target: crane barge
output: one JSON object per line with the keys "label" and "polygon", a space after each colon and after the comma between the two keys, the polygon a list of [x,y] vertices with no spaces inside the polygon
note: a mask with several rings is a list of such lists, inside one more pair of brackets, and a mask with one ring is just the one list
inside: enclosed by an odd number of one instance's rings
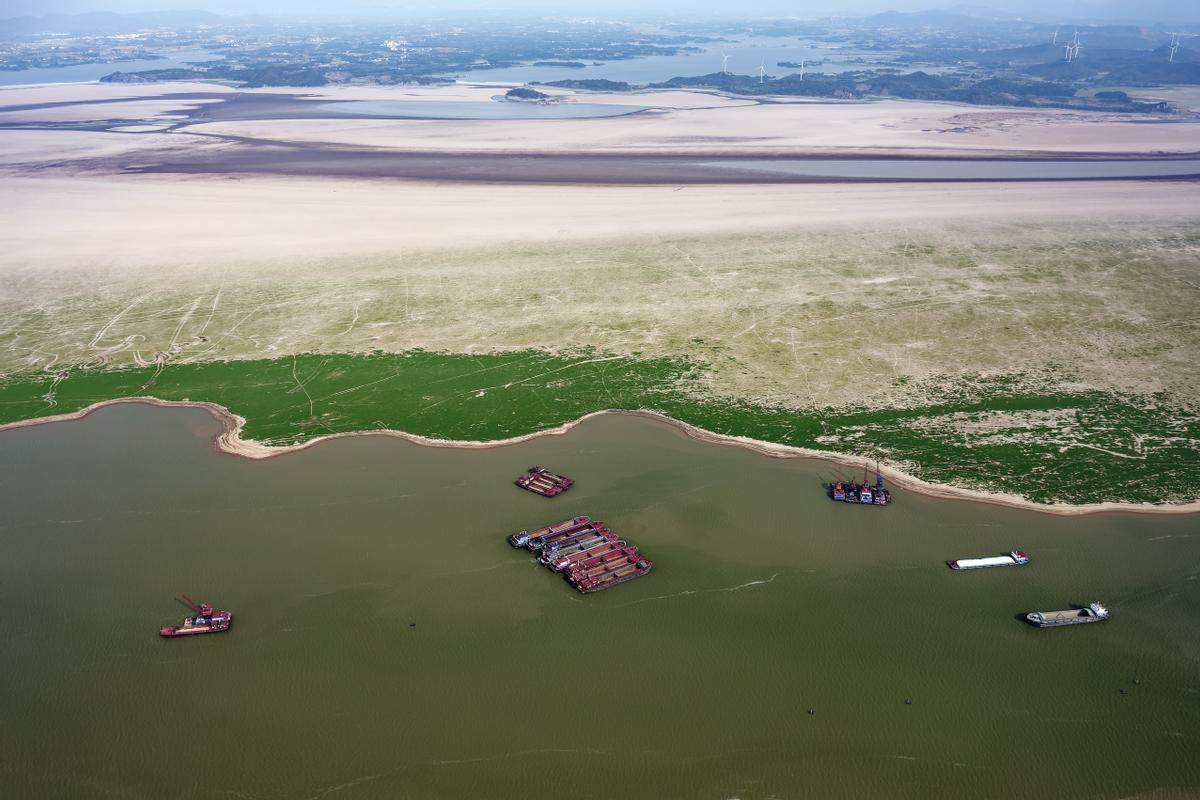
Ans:
{"label": "crane barge", "polygon": [[161,626],[159,632],[160,636],[168,638],[173,637],[215,633],[229,630],[232,619],[231,611],[216,609],[206,603],[197,603],[184,594],[180,599],[194,611],[194,616],[186,618],[181,626]]}
{"label": "crane barge", "polygon": [[834,501],[862,505],[874,505],[883,506],[892,502],[891,492],[885,488],[877,460],[875,473],[876,479],[873,488],[868,482],[869,464],[864,464],[863,482],[857,483],[852,479],[848,481],[840,478],[829,487],[829,495]]}

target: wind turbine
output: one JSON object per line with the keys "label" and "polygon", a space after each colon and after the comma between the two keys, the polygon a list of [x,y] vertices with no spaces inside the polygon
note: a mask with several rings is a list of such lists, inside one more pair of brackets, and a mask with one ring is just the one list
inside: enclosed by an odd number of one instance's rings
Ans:
{"label": "wind turbine", "polygon": [[1071,43],[1067,43],[1065,46],[1065,61],[1069,62],[1072,61],[1072,56],[1073,48]]}
{"label": "wind turbine", "polygon": [[805,65],[805,61],[803,58],[800,63],[800,68],[799,77],[800,81],[804,81]]}
{"label": "wind turbine", "polygon": [[1053,44],[1057,44],[1057,38],[1059,33],[1059,29],[1056,29],[1053,36],[1052,43]]}
{"label": "wind turbine", "polygon": [[1173,62],[1178,50],[1182,44],[1180,40],[1182,37],[1197,36],[1197,34],[1189,33],[1181,33],[1171,32],[1172,39],[1171,44],[1169,47],[1169,61]]}
{"label": "wind turbine", "polygon": [[728,55],[722,51],[723,65],[722,70],[722,74],[728,74]]}
{"label": "wind turbine", "polygon": [[759,77],[759,82],[761,85],[764,81],[765,67],[765,58],[760,62]]}

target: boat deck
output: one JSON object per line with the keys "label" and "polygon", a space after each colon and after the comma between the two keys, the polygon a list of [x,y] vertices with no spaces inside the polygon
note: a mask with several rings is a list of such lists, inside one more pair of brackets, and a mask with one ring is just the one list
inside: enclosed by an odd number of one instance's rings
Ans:
{"label": "boat deck", "polygon": [[540,466],[530,467],[527,473],[514,481],[517,486],[526,490],[545,497],[553,497],[569,489],[574,483],[573,479],[554,473]]}

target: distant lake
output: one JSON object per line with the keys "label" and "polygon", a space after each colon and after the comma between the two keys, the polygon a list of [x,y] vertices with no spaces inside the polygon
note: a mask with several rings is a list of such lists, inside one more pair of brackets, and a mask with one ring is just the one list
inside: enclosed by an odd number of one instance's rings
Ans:
{"label": "distant lake", "polygon": [[516,101],[473,102],[469,101],[380,101],[343,101],[324,103],[318,107],[322,110],[351,115],[428,119],[479,120],[510,119],[557,119],[611,117],[629,114],[644,110],[643,106],[616,104],[565,103],[547,105]]}
{"label": "distant lake", "polygon": [[589,63],[584,67],[540,66],[524,65],[491,69],[454,72],[454,76],[464,80],[511,82],[547,82],[563,80],[605,79],[640,84],[665,81],[675,77],[716,73],[722,70],[722,53],[728,54],[728,71],[740,75],[757,74],[761,62],[767,76],[780,77],[798,72],[797,68],[777,67],[777,62],[823,62],[806,66],[806,72],[832,74],[867,68],[892,54],[887,53],[858,51],[820,46],[795,37],[745,37],[730,42],[697,44],[698,52],[666,56],[651,56],[609,61],[596,65]]}
{"label": "distant lake", "polygon": [[66,82],[94,81],[115,71],[128,72],[150,70],[184,68],[194,63],[221,59],[220,55],[204,50],[192,49],[164,53],[164,59],[145,59],[109,62],[96,62],[59,67],[30,69],[15,71],[0,71],[0,85],[15,85]]}

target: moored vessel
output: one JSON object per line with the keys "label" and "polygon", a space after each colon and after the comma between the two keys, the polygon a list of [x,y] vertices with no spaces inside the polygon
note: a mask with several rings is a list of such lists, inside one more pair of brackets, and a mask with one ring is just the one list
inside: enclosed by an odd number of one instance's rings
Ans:
{"label": "moored vessel", "polygon": [[649,572],[654,564],[650,559],[643,559],[629,564],[625,564],[618,568],[600,575],[582,580],[575,584],[577,589],[582,593],[589,593],[599,591],[639,577]]}
{"label": "moored vessel", "polygon": [[532,531],[521,531],[510,535],[507,539],[510,545],[515,548],[525,546],[530,540],[566,530],[577,530],[585,525],[591,518],[587,516],[578,516]]}
{"label": "moored vessel", "polygon": [[877,461],[876,466],[876,480],[873,488],[868,482],[869,465],[864,465],[863,479],[861,483],[851,480],[840,479],[828,486],[829,496],[835,501],[863,505],[888,505],[892,500],[890,491],[885,488],[883,479]]}
{"label": "moored vessel", "polygon": [[206,634],[227,631],[230,627],[232,619],[232,613],[226,610],[215,609],[207,603],[195,603],[188,595],[183,595],[182,600],[195,611],[195,616],[186,618],[181,626],[161,626],[159,632],[161,637],[173,637]]}
{"label": "moored vessel", "polygon": [[1109,617],[1109,610],[1099,602],[1094,602],[1085,608],[1040,612],[1031,612],[1026,615],[1026,619],[1032,624],[1039,627],[1053,627],[1089,623],[1101,621]]}
{"label": "moored vessel", "polygon": [[527,473],[516,480],[515,484],[522,488],[545,497],[554,497],[572,486],[574,482],[572,479],[559,475],[539,466],[535,466],[528,469]]}
{"label": "moored vessel", "polygon": [[945,563],[953,570],[969,570],[996,567],[1020,565],[1025,565],[1029,563],[1029,557],[1022,551],[1014,550],[1003,555],[990,557],[950,560]]}

